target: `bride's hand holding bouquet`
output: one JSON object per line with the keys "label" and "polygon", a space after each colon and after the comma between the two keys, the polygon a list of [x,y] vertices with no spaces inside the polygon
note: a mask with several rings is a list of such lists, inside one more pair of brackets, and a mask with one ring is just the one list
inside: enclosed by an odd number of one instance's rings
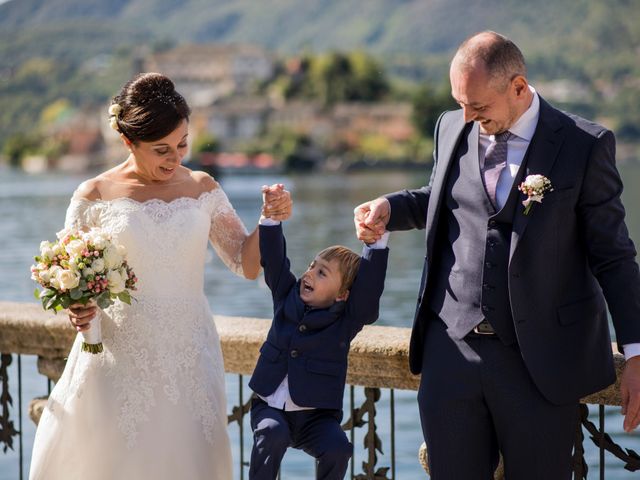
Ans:
{"label": "bride's hand holding bouquet", "polygon": [[95,313],[95,305],[103,309],[113,304],[117,299],[131,305],[131,291],[136,289],[137,278],[126,262],[126,251],[124,246],[113,243],[110,237],[96,228],[86,232],[66,229],[57,233],[58,240],[54,242],[42,241],[40,247],[40,255],[35,256],[36,263],[31,267],[32,279],[43,287],[42,292],[37,289],[34,293],[41,301],[44,309],[55,311],[70,308],[75,311],[72,316],[84,321],[74,323],[85,339],[81,350],[97,354],[103,350],[99,320],[89,326],[88,322]]}

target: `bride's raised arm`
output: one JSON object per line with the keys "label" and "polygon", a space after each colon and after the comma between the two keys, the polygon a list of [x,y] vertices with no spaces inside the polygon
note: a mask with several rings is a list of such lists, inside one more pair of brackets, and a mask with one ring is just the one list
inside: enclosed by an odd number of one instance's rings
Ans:
{"label": "bride's raised arm", "polygon": [[[216,252],[227,266],[235,273],[249,279],[256,279],[260,271],[259,235],[257,227],[253,232],[249,233],[235,211],[221,187],[215,182],[215,186],[211,191],[213,208],[211,214],[211,224],[209,238]],[[277,201],[273,207],[275,212],[283,212],[272,216],[276,219],[286,219],[291,210],[291,200],[289,192],[282,190]]]}
{"label": "bride's raised arm", "polygon": [[[257,250],[257,241],[251,237],[257,237],[257,231],[253,231],[250,235],[220,186],[216,184],[216,186],[210,193],[211,198],[208,200],[212,203],[211,220],[209,238],[218,255],[228,268],[238,275],[253,279],[257,277],[260,268],[259,255],[255,256],[253,250]],[[252,247],[253,243],[256,243],[256,248]]]}

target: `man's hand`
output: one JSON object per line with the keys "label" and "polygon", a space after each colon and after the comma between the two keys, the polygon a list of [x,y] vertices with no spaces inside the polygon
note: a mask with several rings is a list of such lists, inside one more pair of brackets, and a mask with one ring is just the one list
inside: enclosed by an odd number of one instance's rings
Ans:
{"label": "man's hand", "polygon": [[263,195],[262,215],[277,221],[282,221],[286,220],[291,216],[292,210],[292,203],[290,192],[284,189],[284,184],[275,184],[270,186],[264,185],[261,190]]}
{"label": "man's hand", "polygon": [[628,433],[634,430],[640,423],[640,356],[636,356],[627,360],[625,364],[621,380],[622,413],[625,417],[623,425],[624,430]]}
{"label": "man's hand", "polygon": [[86,331],[90,328],[90,324],[97,312],[97,306],[92,301],[86,305],[78,304],[74,304],[69,307],[68,317],[78,332]]}
{"label": "man's hand", "polygon": [[380,239],[385,230],[390,218],[390,204],[386,198],[381,197],[371,201],[363,203],[354,209],[354,220],[357,238],[366,243],[373,243]]}

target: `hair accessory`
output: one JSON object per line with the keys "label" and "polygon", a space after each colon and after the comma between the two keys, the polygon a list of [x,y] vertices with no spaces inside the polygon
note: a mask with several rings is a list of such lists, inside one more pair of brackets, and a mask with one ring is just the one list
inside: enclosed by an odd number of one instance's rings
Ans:
{"label": "hair accessory", "polygon": [[111,128],[120,133],[120,129],[118,124],[118,120],[121,113],[123,109],[121,105],[114,103],[109,108],[110,124]]}

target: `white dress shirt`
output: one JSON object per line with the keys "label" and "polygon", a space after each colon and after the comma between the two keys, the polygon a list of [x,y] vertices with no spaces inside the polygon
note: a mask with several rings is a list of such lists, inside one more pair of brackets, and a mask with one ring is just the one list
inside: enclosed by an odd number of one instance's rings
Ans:
{"label": "white dress shirt", "polygon": [[[528,86],[533,95],[532,104],[508,130],[512,135],[508,141],[507,164],[501,173],[496,186],[496,202],[499,210],[503,207],[507,200],[514,182],[538,123],[540,107],[540,101],[537,93],[533,87]],[[495,135],[479,134],[479,155],[482,160],[489,145],[495,141]],[[623,346],[625,359],[640,355],[640,343],[632,343]]]}

